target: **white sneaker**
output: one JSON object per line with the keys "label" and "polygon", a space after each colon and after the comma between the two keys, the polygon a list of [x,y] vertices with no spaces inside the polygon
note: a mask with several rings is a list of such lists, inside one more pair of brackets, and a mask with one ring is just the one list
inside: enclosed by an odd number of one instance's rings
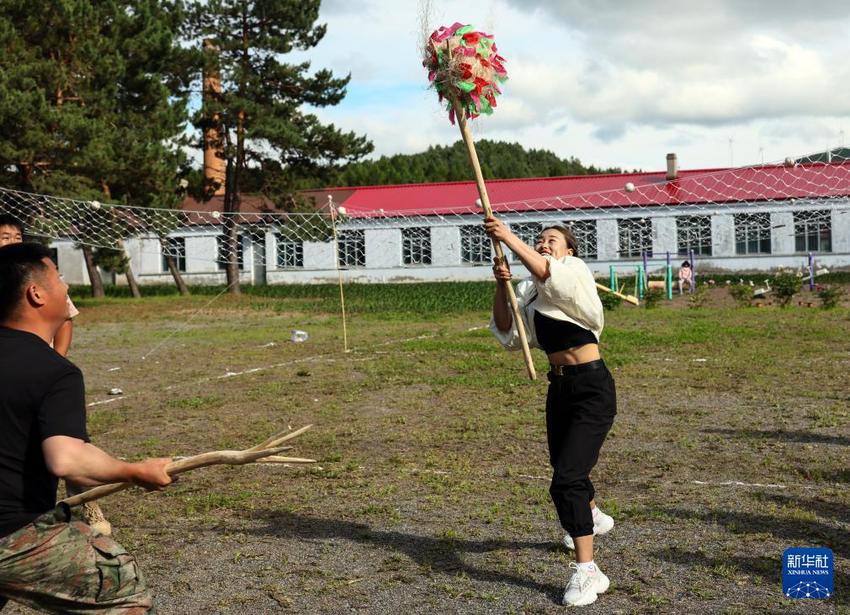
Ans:
{"label": "white sneaker", "polygon": [[598,594],[604,593],[609,587],[610,581],[606,575],[596,566],[595,572],[591,573],[586,572],[575,563],[570,563],[570,568],[575,570],[565,589],[562,601],[565,606],[583,606],[591,604],[596,601]]}
{"label": "white sneaker", "polygon": [[[597,512],[594,516],[594,520],[593,535],[603,535],[610,531],[614,526],[614,519],[597,508]],[[563,543],[568,550],[574,550],[574,542],[572,538],[568,533],[564,536]]]}

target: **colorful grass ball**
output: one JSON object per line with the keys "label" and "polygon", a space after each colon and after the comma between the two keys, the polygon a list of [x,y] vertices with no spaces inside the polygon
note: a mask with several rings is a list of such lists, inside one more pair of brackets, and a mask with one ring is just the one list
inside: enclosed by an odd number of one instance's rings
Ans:
{"label": "colorful grass ball", "polygon": [[469,120],[483,114],[491,114],[496,106],[496,97],[502,93],[498,85],[508,79],[504,65],[505,59],[499,55],[492,36],[474,30],[473,26],[456,23],[451,26],[440,27],[431,34],[425,45],[423,64],[428,71],[430,83],[437,91],[440,101],[446,100],[450,122],[455,122],[455,105],[463,110]]}

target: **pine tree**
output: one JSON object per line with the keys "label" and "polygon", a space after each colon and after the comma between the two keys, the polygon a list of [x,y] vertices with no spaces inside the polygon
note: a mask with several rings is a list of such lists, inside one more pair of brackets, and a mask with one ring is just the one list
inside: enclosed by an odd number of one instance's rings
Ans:
{"label": "pine tree", "polygon": [[[292,209],[291,193],[303,178],[313,176],[323,177],[339,161],[356,161],[371,151],[372,147],[365,137],[342,132],[332,125],[322,125],[316,116],[305,112],[302,107],[306,104],[318,107],[338,104],[344,98],[349,77],[337,78],[325,68],[309,75],[310,63],[288,64],[280,59],[293,50],[307,50],[319,45],[327,28],[316,23],[320,0],[196,0],[191,6],[188,34],[197,49],[207,48],[201,59],[207,74],[216,74],[221,84],[221,93],[204,101],[204,108],[196,118],[196,126],[205,130],[213,123],[220,135],[220,146],[226,161],[225,212],[237,212],[248,165],[262,167],[264,172],[263,193],[281,207]],[[238,269],[236,258],[237,229],[230,216],[225,216],[224,232],[228,243],[227,283],[231,292],[239,293]]]}
{"label": "pine tree", "polygon": [[[174,140],[182,133],[185,101],[172,95],[169,86],[178,74],[180,50],[174,39],[182,17],[179,2],[148,0],[113,0],[95,3],[84,0],[3,0],[0,15],[0,39],[5,53],[0,57],[0,122],[7,128],[0,132],[0,168],[9,182],[23,190],[87,200],[103,200],[162,207],[175,207],[179,195],[175,192],[178,167],[182,157]],[[93,252],[83,236],[84,255],[94,295],[103,294]],[[122,252],[120,229],[126,229],[126,220],[114,217],[109,221],[118,231],[114,246]],[[87,225],[75,220],[76,228],[85,232]]]}

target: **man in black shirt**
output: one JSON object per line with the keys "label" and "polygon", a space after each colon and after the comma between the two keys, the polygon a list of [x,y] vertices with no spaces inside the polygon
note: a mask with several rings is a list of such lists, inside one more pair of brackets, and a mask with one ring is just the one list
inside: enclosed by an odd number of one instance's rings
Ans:
{"label": "man in black shirt", "polygon": [[172,481],[164,469],[171,459],[150,459],[132,464],[113,458],[88,442],[83,378],[79,369],[49,347],[49,342],[67,317],[67,286],[61,279],[47,249],[39,244],[23,243],[0,248],[0,609],[7,598],[53,612],[138,614],[151,611],[151,598],[133,557],[107,536],[97,533],[81,521],[72,521],[54,511],[58,477],[86,486],[117,482],[132,482],[149,489],[161,489]]}

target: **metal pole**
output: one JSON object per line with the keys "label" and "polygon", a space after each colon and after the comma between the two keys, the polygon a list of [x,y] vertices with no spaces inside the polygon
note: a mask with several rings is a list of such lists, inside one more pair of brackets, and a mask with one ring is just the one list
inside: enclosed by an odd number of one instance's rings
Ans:
{"label": "metal pole", "polygon": [[644,292],[642,276],[642,269],[640,265],[636,265],[636,272],[635,276],[636,280],[636,285],[638,296],[641,300],[644,296]]}
{"label": "metal pole", "polygon": [[618,290],[617,285],[616,273],[615,270],[614,265],[609,265],[609,272],[610,286],[611,290],[616,292]]}
{"label": "metal pole", "polygon": [[814,258],[813,253],[812,252],[808,252],[809,274],[809,290],[814,292],[815,286]]}
{"label": "metal pole", "polygon": [[692,295],[695,291],[696,281],[696,271],[694,253],[693,249],[689,249],[689,261],[691,265],[691,269],[690,292]]}

